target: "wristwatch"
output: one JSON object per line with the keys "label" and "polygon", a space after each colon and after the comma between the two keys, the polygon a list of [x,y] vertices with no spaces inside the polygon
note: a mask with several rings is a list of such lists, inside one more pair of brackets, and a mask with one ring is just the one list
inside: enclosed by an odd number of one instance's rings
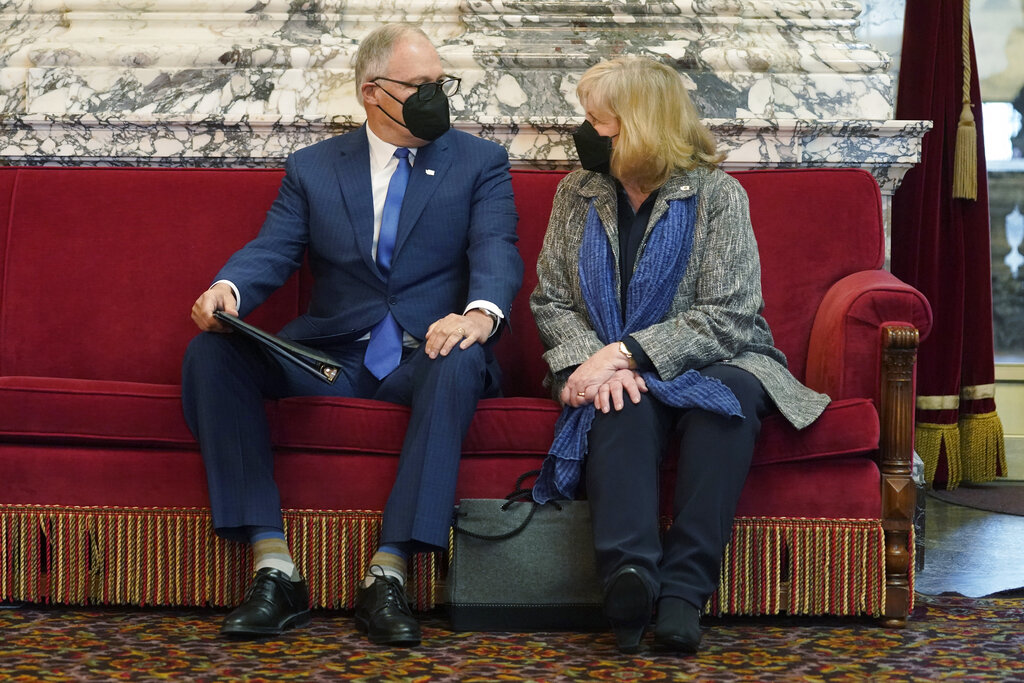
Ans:
{"label": "wristwatch", "polygon": [[618,343],[618,348],[621,353],[627,358],[628,362],[628,367],[631,369],[636,369],[637,365],[635,360],[633,356],[625,342],[620,340]]}
{"label": "wristwatch", "polygon": [[472,310],[474,310],[482,312],[490,318],[492,322],[492,328],[491,333],[493,333],[497,328],[500,322],[500,318],[493,312],[483,308],[478,307]]}

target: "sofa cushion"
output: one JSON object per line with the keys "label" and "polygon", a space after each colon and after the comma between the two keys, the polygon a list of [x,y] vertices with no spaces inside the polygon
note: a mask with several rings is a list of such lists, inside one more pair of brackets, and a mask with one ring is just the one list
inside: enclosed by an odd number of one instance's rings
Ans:
{"label": "sofa cushion", "polygon": [[852,273],[880,268],[884,260],[884,238],[881,197],[878,184],[868,171],[860,169],[763,169],[733,173],[748,194],[751,217],[761,258],[762,289],[765,306],[764,315],[771,328],[776,346],[787,356],[790,369],[798,379],[804,379],[809,339],[815,312],[832,283]]}
{"label": "sofa cushion", "polygon": [[[340,453],[399,454],[409,417],[409,407],[366,399],[343,399],[323,397],[296,397],[278,401],[271,421],[272,441],[282,448]],[[463,443],[463,452],[467,455],[499,455],[545,454],[551,442],[554,424],[558,414],[557,404],[553,400],[521,398],[481,399],[474,419]]]}
{"label": "sofa cushion", "polygon": [[865,399],[845,399],[832,402],[814,423],[802,430],[795,429],[780,414],[773,414],[763,420],[761,433],[757,442],[752,465],[758,465],[826,459],[871,453],[878,448],[880,435],[879,417],[872,401]]}
{"label": "sofa cushion", "polygon": [[[175,385],[28,377],[0,377],[0,434],[8,439],[46,441],[51,443],[156,446],[196,449],[195,441],[185,425],[180,402],[180,388]],[[296,397],[268,403],[273,442],[282,450],[347,454],[396,455],[400,451],[409,415],[408,407],[373,400],[318,397]],[[818,421],[799,433],[777,414],[765,419],[754,457],[755,465],[850,456],[874,451],[878,444],[880,424],[871,400],[849,399],[833,402]],[[549,399],[501,398],[482,400],[463,445],[466,456],[515,455],[546,455],[559,411],[557,404]]]}
{"label": "sofa cushion", "polygon": [[0,435],[6,440],[100,445],[195,447],[195,443],[183,419],[179,385],[40,377],[9,376],[0,378]]}
{"label": "sofa cushion", "polygon": [[[191,306],[230,255],[256,234],[281,182],[282,170],[240,169],[13,168],[0,170],[0,191],[14,178],[7,211],[0,205],[7,232],[0,254],[3,276],[0,303],[0,375],[79,378],[169,384],[180,382],[181,356],[197,329],[188,316]],[[274,331],[299,313],[297,278],[291,279],[251,316],[249,321]]]}
{"label": "sofa cushion", "polygon": [[[185,423],[181,408],[180,387],[175,385],[33,377],[0,377],[0,436],[7,440],[93,445],[161,446],[194,449],[198,447]],[[267,404],[273,440],[280,449],[351,454],[398,455],[409,417],[408,407],[372,400],[317,397],[297,397]],[[503,398],[482,400],[464,443],[464,452],[470,455],[545,454],[550,443],[559,408],[553,401],[545,399]]]}
{"label": "sofa cushion", "polygon": [[529,298],[537,284],[536,264],[547,228],[556,187],[566,172],[525,169],[516,169],[512,178],[516,207],[519,218],[517,232],[519,239],[517,246],[525,265],[522,286],[508,313],[508,325],[503,328],[501,337],[495,345],[495,353],[503,372],[502,385],[505,396],[523,396],[539,398],[550,398],[550,392],[542,385],[549,368],[543,358],[544,348],[529,305]]}

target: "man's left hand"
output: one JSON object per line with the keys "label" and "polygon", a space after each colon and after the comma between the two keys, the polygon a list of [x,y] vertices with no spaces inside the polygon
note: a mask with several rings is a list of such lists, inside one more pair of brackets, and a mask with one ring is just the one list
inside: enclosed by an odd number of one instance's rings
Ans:
{"label": "man's left hand", "polygon": [[435,359],[438,355],[445,356],[458,344],[461,349],[466,349],[475,343],[483,343],[489,338],[493,325],[491,318],[481,311],[474,309],[463,315],[452,313],[435,322],[428,328],[424,345],[425,351],[430,358]]}

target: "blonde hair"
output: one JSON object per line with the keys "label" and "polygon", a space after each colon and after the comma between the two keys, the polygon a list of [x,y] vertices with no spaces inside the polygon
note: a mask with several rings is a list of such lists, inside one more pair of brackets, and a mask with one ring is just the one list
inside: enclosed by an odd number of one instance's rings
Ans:
{"label": "blonde hair", "polygon": [[577,87],[577,94],[582,105],[591,111],[602,110],[614,115],[620,124],[620,131],[611,156],[611,172],[615,177],[636,184],[641,191],[650,192],[659,187],[678,169],[692,170],[700,166],[714,168],[726,155],[717,152],[715,138],[701,121],[678,73],[671,67],[648,58],[627,55],[596,64],[584,73]]}

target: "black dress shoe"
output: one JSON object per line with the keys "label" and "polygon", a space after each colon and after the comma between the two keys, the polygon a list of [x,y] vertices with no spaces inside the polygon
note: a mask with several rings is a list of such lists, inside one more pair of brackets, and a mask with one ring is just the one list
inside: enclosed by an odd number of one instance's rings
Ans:
{"label": "black dress shoe", "polygon": [[685,600],[677,598],[666,597],[661,599],[658,604],[658,612],[654,634],[654,646],[657,651],[693,654],[698,651],[702,635],[700,624],[700,611]]}
{"label": "black dress shoe", "polygon": [[369,587],[359,586],[357,590],[354,618],[358,629],[367,635],[370,641],[375,644],[399,646],[416,646],[420,644],[421,638],[420,626],[413,616],[407,600],[405,590],[401,583],[395,578],[378,573]]}
{"label": "black dress shoe", "polygon": [[306,625],[310,622],[309,594],[305,580],[292,581],[281,571],[270,568],[263,568],[256,573],[246,593],[243,603],[226,617],[220,632],[225,635],[244,637],[254,637],[279,634],[290,628]]}
{"label": "black dress shoe", "polygon": [[653,610],[654,595],[641,570],[637,567],[627,565],[616,571],[606,589],[604,603],[604,612],[610,623],[620,651],[629,654],[638,652],[645,629],[649,625]]}

